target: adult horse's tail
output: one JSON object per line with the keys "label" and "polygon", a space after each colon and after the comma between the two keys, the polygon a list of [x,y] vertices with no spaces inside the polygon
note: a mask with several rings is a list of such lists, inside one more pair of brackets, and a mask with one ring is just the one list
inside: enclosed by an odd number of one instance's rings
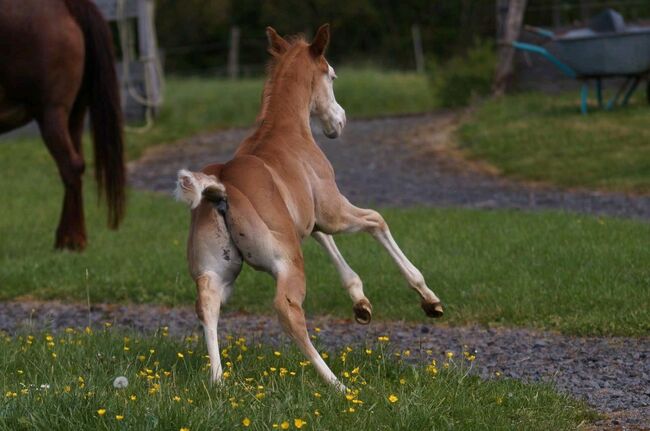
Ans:
{"label": "adult horse's tail", "polygon": [[95,175],[100,195],[105,194],[108,205],[108,223],[110,228],[117,228],[124,214],[125,206],[125,171],[123,149],[122,116],[118,81],[116,75],[112,36],[109,28],[97,7],[89,0],[64,0],[70,13],[83,31],[85,44],[85,67],[82,88],[78,97],[85,97],[89,107],[94,145]]}

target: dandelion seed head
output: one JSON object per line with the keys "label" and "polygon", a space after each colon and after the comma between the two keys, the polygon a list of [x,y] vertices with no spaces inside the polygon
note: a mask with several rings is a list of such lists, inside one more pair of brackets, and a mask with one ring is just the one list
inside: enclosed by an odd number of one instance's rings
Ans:
{"label": "dandelion seed head", "polygon": [[113,387],[117,389],[122,389],[127,387],[129,383],[127,377],[123,376],[119,376],[114,379],[113,383]]}

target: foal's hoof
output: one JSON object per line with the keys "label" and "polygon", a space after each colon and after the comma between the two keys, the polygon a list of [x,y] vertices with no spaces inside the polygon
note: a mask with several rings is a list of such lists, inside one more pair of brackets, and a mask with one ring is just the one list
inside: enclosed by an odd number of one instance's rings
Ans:
{"label": "foal's hoof", "polygon": [[370,323],[372,315],[372,307],[368,300],[361,300],[356,303],[353,307],[356,322],[363,325],[366,325]]}
{"label": "foal's hoof", "polygon": [[438,318],[442,316],[443,314],[443,308],[440,302],[432,303],[422,302],[421,305],[422,308],[425,312],[428,317]]}

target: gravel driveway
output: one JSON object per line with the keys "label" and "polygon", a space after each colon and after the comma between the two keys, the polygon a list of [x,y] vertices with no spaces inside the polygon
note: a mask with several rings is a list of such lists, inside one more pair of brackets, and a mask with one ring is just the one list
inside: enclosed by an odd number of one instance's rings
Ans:
{"label": "gravel driveway", "polygon": [[[650,219],[650,196],[633,197],[622,194],[585,191],[568,191],[545,187],[525,185],[506,180],[464,161],[448,147],[449,134],[454,132],[458,119],[457,113],[442,113],[436,114],[349,121],[340,139],[329,140],[318,130],[315,135],[319,144],[333,164],[340,190],[355,204],[381,206],[448,206],[478,208],[513,208],[529,210],[556,209],[586,213]],[[168,192],[173,190],[176,171],[180,168],[198,169],[209,163],[229,160],[237,145],[252,131],[248,129],[233,129],[186,139],[175,145],[159,147],[147,152],[141,159],[130,165],[130,182],[137,188]]]}

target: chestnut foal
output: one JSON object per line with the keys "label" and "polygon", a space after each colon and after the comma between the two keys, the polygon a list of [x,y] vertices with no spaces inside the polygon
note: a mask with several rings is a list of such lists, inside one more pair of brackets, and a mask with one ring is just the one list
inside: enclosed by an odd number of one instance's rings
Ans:
{"label": "chestnut foal", "polygon": [[443,312],[440,300],[427,286],[421,273],[399,249],[381,215],[372,210],[355,207],[339,192],[331,165],[312,137],[309,120],[312,113],[321,121],[325,135],[331,138],[339,137],[346,123],[345,112],[335,100],[333,89],[334,71],[323,56],[329,41],[329,25],[323,25],[310,45],[300,38],[286,40],[269,27],[267,33],[273,58],[263,93],[263,101],[257,130],[240,145],[233,159],[225,164],[211,164],[198,173],[181,170],[178,174],[177,197],[191,205],[191,224],[187,250],[190,272],[197,285],[198,295],[196,310],[204,328],[211,363],[212,381],[221,381],[222,373],[217,334],[220,305],[227,299],[244,260],[256,269],[268,272],[276,279],[277,289],[274,304],[284,329],[295,341],[323,378],[340,390],[345,390],[313,346],[308,335],[302,304],[306,294],[306,286],[301,242],[310,235],[323,246],[332,259],[353,302],[356,320],[365,325],[371,320],[372,306],[364,294],[361,280],[342,257],[331,235],[344,232],[367,231],[387,250],[412,288],[420,295],[423,309],[429,317],[440,317]]}

